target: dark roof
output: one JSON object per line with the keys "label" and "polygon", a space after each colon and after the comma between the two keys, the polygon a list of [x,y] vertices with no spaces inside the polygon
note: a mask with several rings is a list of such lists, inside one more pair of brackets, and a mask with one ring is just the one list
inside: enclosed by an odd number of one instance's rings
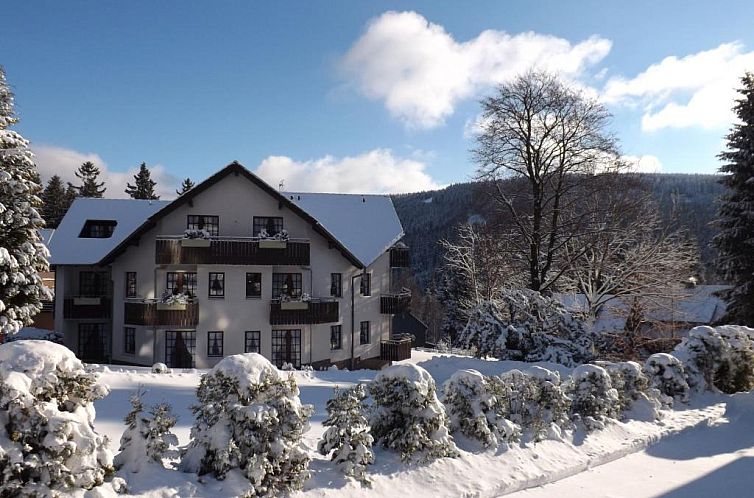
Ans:
{"label": "dark roof", "polygon": [[309,223],[315,231],[324,237],[342,253],[344,257],[357,267],[362,268],[367,266],[361,261],[333,235],[327,230],[313,217],[235,160],[228,165],[191,189],[151,216],[128,237],[119,244],[100,261],[101,265],[109,264],[150,229],[154,227],[157,221],[192,199],[197,195],[231,174],[237,176],[241,175],[253,183],[278,201],[280,205],[286,207]]}

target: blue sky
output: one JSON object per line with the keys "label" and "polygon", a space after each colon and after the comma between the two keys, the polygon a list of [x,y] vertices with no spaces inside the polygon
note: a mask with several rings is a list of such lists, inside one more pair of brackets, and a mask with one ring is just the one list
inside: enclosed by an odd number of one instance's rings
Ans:
{"label": "blue sky", "polygon": [[375,192],[417,190],[470,179],[474,169],[469,157],[479,97],[533,63],[558,72],[603,100],[615,116],[613,126],[626,155],[642,158],[639,167],[667,172],[712,173],[732,118],[729,109],[737,79],[746,67],[754,70],[754,2],[554,2],[318,2],[94,2],[12,2],[5,4],[0,60],[15,91],[20,132],[32,141],[43,176],[58,172],[68,179],[81,160],[92,159],[101,165],[111,186],[107,196],[123,196],[122,186],[142,160],[153,167],[165,197],[183,176],[201,180],[232,160],[239,160],[274,184],[282,180],[289,189]]}

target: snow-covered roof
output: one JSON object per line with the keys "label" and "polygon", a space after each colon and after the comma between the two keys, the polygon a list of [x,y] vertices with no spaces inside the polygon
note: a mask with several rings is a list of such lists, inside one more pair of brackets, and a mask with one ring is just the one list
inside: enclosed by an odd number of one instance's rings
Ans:
{"label": "snow-covered roof", "polygon": [[[51,254],[50,264],[82,265],[97,264],[106,255],[136,230],[149,217],[171,202],[127,199],[76,198],[58,227],[48,246]],[[111,220],[116,222],[112,236],[107,238],[83,238],[79,236],[87,220]]]}
{"label": "snow-covered roof", "polygon": [[375,261],[378,257],[403,237],[404,232],[391,198],[385,195],[338,194],[326,193],[304,193],[282,192],[287,198],[312,216],[321,224],[364,264],[368,265]]}
{"label": "snow-covered roof", "polygon": [[55,229],[52,229],[45,228],[41,229],[38,229],[38,233],[40,237],[42,242],[44,245],[49,247],[50,243],[51,240],[55,232]]}

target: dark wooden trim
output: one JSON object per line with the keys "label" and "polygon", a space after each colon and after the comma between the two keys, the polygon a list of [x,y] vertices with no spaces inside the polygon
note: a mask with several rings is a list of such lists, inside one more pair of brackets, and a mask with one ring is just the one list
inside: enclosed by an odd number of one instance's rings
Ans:
{"label": "dark wooden trim", "polygon": [[309,301],[307,309],[293,310],[289,310],[281,309],[281,303],[278,301],[272,301],[270,307],[270,324],[275,325],[289,325],[312,324],[334,323],[339,321],[339,305],[338,301],[333,300]]}
{"label": "dark wooden trim", "polygon": [[168,264],[217,264],[240,265],[281,265],[308,266],[310,262],[310,242],[288,242],[285,249],[274,249],[260,248],[257,240],[232,240],[212,239],[209,247],[183,247],[180,239],[163,239],[157,238],[155,246],[155,264],[161,265]]}
{"label": "dark wooden trim", "polygon": [[396,314],[404,312],[410,308],[411,300],[411,294],[407,293],[403,293],[399,294],[382,294],[380,297],[380,314]]}
{"label": "dark wooden trim", "polygon": [[406,268],[410,267],[410,252],[408,248],[404,247],[394,247],[389,250],[390,256],[390,267],[402,268]]}
{"label": "dark wooden trim", "polygon": [[64,319],[107,319],[111,317],[111,299],[108,297],[100,297],[100,303],[91,305],[78,305],[74,303],[74,297],[64,298]]}
{"label": "dark wooden trim", "polygon": [[179,328],[193,328],[198,324],[199,318],[199,305],[195,302],[186,304],[186,310],[157,310],[157,302],[128,301],[124,303],[124,323],[128,325],[138,325],[155,327],[162,326],[167,326]]}
{"label": "dark wooden trim", "polygon": [[411,349],[412,343],[411,339],[402,339],[398,340],[383,340],[380,344],[380,359],[386,361],[400,361],[412,358],[411,357]]}

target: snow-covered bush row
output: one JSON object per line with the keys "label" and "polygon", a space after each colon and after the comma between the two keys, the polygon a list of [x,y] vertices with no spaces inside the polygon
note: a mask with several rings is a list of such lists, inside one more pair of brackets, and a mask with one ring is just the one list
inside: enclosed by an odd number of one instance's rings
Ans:
{"label": "snow-covered bush row", "polygon": [[686,379],[683,363],[677,357],[664,353],[657,353],[650,356],[647,360],[644,366],[644,371],[650,382],[651,387],[657,389],[662,395],[661,401],[664,407],[668,408],[672,407],[674,401],[679,401],[684,403],[688,402],[690,389]]}
{"label": "snow-covered bush row", "polygon": [[613,363],[609,362],[597,362],[598,365],[606,369],[611,379],[612,387],[617,391],[619,410],[624,417],[648,421],[657,420],[660,416],[659,410],[663,407],[662,400],[663,396],[658,389],[650,387],[650,381],[638,363],[631,361]]}
{"label": "snow-covered bush row", "polygon": [[313,411],[311,405],[301,405],[299,391],[293,376],[283,374],[261,355],[252,353],[227,356],[203,376],[197,391],[198,404],[192,408],[196,418],[191,431],[191,443],[183,450],[180,466],[183,471],[212,475],[221,480],[231,471],[239,472],[249,480],[250,487],[246,495],[279,495],[301,489],[308,476],[309,457],[302,445],[302,435],[308,428],[308,421]]}
{"label": "snow-covered bush row", "polygon": [[107,439],[95,432],[93,424],[95,416],[93,402],[108,394],[107,388],[99,384],[96,374],[87,371],[71,351],[63,346],[47,341],[28,340],[0,344],[0,497],[47,497],[65,495],[76,489],[90,489],[100,485],[113,473],[112,455],[107,448]]}
{"label": "snow-covered bush row", "polygon": [[575,318],[559,303],[534,291],[526,289],[514,289],[503,292],[499,302],[483,301],[471,310],[467,325],[459,335],[458,342],[461,347],[474,348],[479,357],[492,356],[501,359],[527,361],[546,361],[559,363],[570,366],[590,361],[594,354],[594,335],[581,321]]}
{"label": "snow-covered bush row", "polygon": [[606,369],[596,365],[586,364],[578,367],[573,371],[570,380],[571,414],[573,419],[587,430],[599,429],[603,428],[606,420],[619,417],[620,405],[618,392],[612,385],[611,378]]}
{"label": "snow-covered bush row", "polygon": [[369,391],[373,400],[373,404],[369,419],[373,438],[384,447],[398,451],[404,460],[415,458],[425,461],[443,457],[458,456],[457,450],[448,428],[448,420],[443,406],[437,397],[434,380],[427,371],[416,365],[394,365],[380,372],[370,384]]}
{"label": "snow-covered bush row", "polygon": [[332,453],[331,459],[345,474],[354,478],[367,487],[370,481],[366,474],[367,466],[375,462],[372,450],[373,439],[364,410],[365,388],[361,383],[352,388],[341,390],[336,389],[334,397],[327,401],[326,407],[328,416],[323,424],[327,429],[318,444],[319,453],[326,456]]}
{"label": "snow-covered bush row", "polygon": [[138,473],[145,465],[156,464],[163,467],[163,459],[176,457],[178,452],[170,448],[178,445],[177,437],[171,432],[177,420],[172,411],[172,407],[166,403],[155,405],[146,414],[141,392],[133,395],[130,400],[133,409],[126,415],[124,420],[127,426],[121,438],[120,445],[120,452],[114,457],[114,467],[118,470],[123,469],[132,473]]}
{"label": "snow-covered bush row", "polygon": [[671,354],[683,362],[687,383],[694,391],[717,390],[727,393],[732,393],[751,390],[754,386],[754,330],[741,326],[722,326],[718,327],[701,326],[693,328]]}
{"label": "snow-covered bush row", "polygon": [[504,384],[497,379],[486,377],[476,370],[459,370],[448,379],[443,386],[443,402],[448,412],[451,432],[459,432],[467,437],[478,441],[487,447],[496,446],[517,440],[520,433],[520,428],[506,418],[509,406],[509,391]]}

